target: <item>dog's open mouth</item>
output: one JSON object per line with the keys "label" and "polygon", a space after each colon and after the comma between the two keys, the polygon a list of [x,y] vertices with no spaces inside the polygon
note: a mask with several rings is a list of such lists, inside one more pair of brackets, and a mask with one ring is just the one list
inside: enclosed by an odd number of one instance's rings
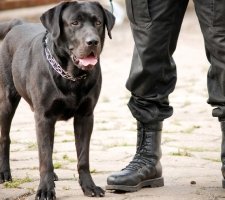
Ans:
{"label": "dog's open mouth", "polygon": [[93,54],[95,53],[90,53],[88,56],[80,58],[77,58],[77,57],[73,55],[71,56],[74,64],[79,68],[83,70],[92,70],[97,63],[98,62],[98,58]]}

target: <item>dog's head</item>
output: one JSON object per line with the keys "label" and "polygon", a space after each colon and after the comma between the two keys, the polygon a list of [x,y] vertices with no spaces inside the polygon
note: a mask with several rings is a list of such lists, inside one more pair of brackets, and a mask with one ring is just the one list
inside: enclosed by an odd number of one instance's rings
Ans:
{"label": "dog's head", "polygon": [[115,21],[115,17],[109,11],[105,9],[97,2],[72,1],[68,1],[60,4],[44,13],[41,17],[41,21],[42,23],[51,35],[53,41],[60,50],[62,52],[69,56],[74,65],[83,70],[89,70],[93,69],[97,62],[100,54],[103,47],[105,35],[105,29],[106,27],[109,36],[111,39],[111,31],[114,25]]}

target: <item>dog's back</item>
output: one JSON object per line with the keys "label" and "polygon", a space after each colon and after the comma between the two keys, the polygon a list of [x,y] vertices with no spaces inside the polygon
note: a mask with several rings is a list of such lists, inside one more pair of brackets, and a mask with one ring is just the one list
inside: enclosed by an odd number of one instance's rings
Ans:
{"label": "dog's back", "polygon": [[15,19],[7,22],[1,22],[0,25],[0,38],[1,40],[4,39],[4,38],[9,31],[14,27],[18,25],[24,24],[23,23],[22,21],[18,19]]}
{"label": "dog's back", "polygon": [[[0,74],[3,70],[2,74],[7,68],[7,70],[12,69],[12,66],[19,66],[20,69],[22,69],[24,65],[24,61],[23,57],[29,56],[33,56],[28,54],[31,53],[31,47],[32,49],[35,45],[35,48],[40,50],[42,42],[40,38],[43,34],[44,36],[45,31],[44,27],[39,23],[30,23],[24,22],[18,19],[13,19],[15,20],[0,23],[0,40],[2,39],[3,40],[0,47]],[[35,37],[40,34],[40,37]],[[37,44],[38,47],[36,47]],[[16,60],[15,62],[13,61]],[[8,75],[7,73],[6,76]]]}
{"label": "dog's back", "polygon": [[[42,44],[40,38],[33,39],[42,32],[44,36],[45,30],[41,24],[29,23],[24,22],[18,19],[14,20],[0,23],[0,39],[3,39],[0,46],[0,90],[2,86],[4,90],[4,85],[10,85],[12,91],[17,91],[14,87],[15,81],[19,81],[18,73],[23,74],[22,73],[30,73],[26,68],[27,65],[30,69],[34,64],[34,63],[41,59],[37,56],[41,56],[41,54],[37,54],[36,52],[32,52],[32,48],[36,48],[39,53]],[[34,59],[22,59],[30,57],[29,58],[34,57]],[[12,73],[12,69],[14,69],[15,74]],[[0,93],[0,99],[3,94]],[[41,42],[35,42],[39,40]]]}

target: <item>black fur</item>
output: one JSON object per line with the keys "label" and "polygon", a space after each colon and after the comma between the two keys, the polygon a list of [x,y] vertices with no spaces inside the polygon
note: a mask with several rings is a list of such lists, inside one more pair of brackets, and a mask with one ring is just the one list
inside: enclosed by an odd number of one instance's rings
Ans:
{"label": "black fur", "polygon": [[[74,118],[74,128],[76,144],[78,161],[78,168],[80,183],[82,189],[85,195],[90,196],[104,196],[104,190],[94,184],[89,169],[89,144],[92,131],[94,118],[93,112],[99,96],[101,85],[101,73],[99,59],[96,65],[89,64],[88,66],[82,64],[78,58],[84,58],[90,55],[99,58],[104,42],[106,28],[110,37],[115,20],[114,16],[106,10],[97,2],[74,2],[64,2],[49,10],[41,16],[41,21],[43,25],[39,24],[24,23],[19,20],[15,20],[10,22],[0,23],[0,38],[4,38],[0,51],[0,124],[1,128],[0,141],[0,183],[11,180],[10,166],[9,161],[9,152],[10,140],[9,133],[12,119],[21,97],[27,101],[35,114],[37,138],[39,152],[40,172],[40,182],[36,197],[36,199],[55,199],[54,179],[56,179],[54,172],[52,161],[52,156],[54,141],[54,127],[57,120],[67,120],[72,117]],[[73,81],[64,78],[54,70],[46,59],[44,52],[43,39],[47,28],[48,41],[47,45],[54,57],[64,70],[74,77],[78,77],[86,74],[87,78]]]}

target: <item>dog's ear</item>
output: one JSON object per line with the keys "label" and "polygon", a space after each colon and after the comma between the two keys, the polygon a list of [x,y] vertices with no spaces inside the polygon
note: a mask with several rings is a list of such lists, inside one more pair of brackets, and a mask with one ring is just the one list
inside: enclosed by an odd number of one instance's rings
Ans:
{"label": "dog's ear", "polygon": [[101,9],[102,9],[104,17],[105,23],[108,33],[109,38],[112,39],[111,32],[112,29],[115,23],[115,16],[110,12],[106,9],[102,7],[100,3],[96,2]]}
{"label": "dog's ear", "polygon": [[51,33],[54,40],[58,39],[58,38],[60,35],[61,28],[60,27],[62,11],[69,2],[62,2],[62,3],[54,7],[42,14],[42,16],[40,18],[41,21],[44,26],[47,30],[47,31]]}
{"label": "dog's ear", "polygon": [[115,23],[115,17],[112,13],[105,9],[104,8],[104,12],[106,21],[106,25],[108,33],[109,38],[112,39],[111,32],[112,29]]}

